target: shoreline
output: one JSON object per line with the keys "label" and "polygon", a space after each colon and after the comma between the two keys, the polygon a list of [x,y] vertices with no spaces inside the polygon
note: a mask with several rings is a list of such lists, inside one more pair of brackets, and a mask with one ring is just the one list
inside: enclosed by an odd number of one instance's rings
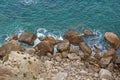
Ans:
{"label": "shoreline", "polygon": [[[19,65],[13,64],[16,62],[20,62],[19,67],[21,66],[22,67],[26,65],[24,64],[28,64],[29,65],[24,68],[27,70],[27,68],[30,66],[35,68],[32,70],[30,70],[34,75],[36,69],[35,69],[37,65],[40,66],[40,63],[46,66],[47,67],[42,66],[43,70],[46,70],[47,72],[44,71],[45,74],[49,74],[44,77],[39,77],[39,72],[35,74],[38,77],[32,76],[33,80],[56,80],[59,78],[62,78],[59,80],[74,80],[72,79],[79,80],[104,80],[102,79],[109,80],[119,80],[120,78],[120,76],[115,77],[115,76],[120,74],[119,72],[120,68],[120,59],[117,54],[116,51],[119,47],[120,45],[120,41],[117,35],[112,32],[106,32],[104,35],[104,37],[107,42],[111,47],[111,48],[105,51],[102,50],[104,50],[102,46],[96,45],[93,44],[94,49],[90,49],[92,48],[84,41],[84,37],[79,33],[73,30],[70,30],[65,33],[63,37],[63,40],[59,40],[53,39],[55,38],[51,36],[41,37],[37,38],[40,40],[38,44],[37,44],[33,47],[32,48],[26,47],[21,46],[21,42],[25,44],[32,45],[33,45],[37,37],[34,33],[30,32],[22,32],[22,33],[18,38],[18,35],[14,35],[6,42],[0,47],[0,57],[2,57],[1,63],[0,64],[3,68],[3,70],[6,64],[8,69],[10,68],[8,66],[14,65],[15,67]],[[13,70],[11,66],[11,68],[13,71],[13,79],[16,78],[19,80],[22,80],[17,77],[23,78],[25,80],[32,80],[31,78],[24,76],[29,75],[29,76],[32,74],[23,72],[22,71],[25,69],[20,68],[16,68],[18,71],[18,72],[14,72],[14,68],[13,66]],[[96,36],[94,33],[89,30],[85,29],[83,32],[84,36],[91,38]],[[55,70],[51,67],[55,67],[63,69],[64,70],[60,70],[55,73],[51,73],[51,70]],[[5,76],[0,75],[0,80],[12,80],[4,78]],[[23,60],[27,57],[28,58],[33,58],[31,63],[31,61],[31,59],[27,59],[30,60],[30,61],[27,62]],[[7,76],[12,76],[9,74],[7,74],[4,72],[0,74],[4,74]],[[50,77],[50,79],[46,79],[45,77],[51,76]],[[33,63],[36,61],[32,61],[35,59],[37,60],[37,63]],[[16,77],[15,76],[16,73],[19,73]],[[77,69],[77,70],[74,74],[74,70]],[[71,72],[71,69],[73,69],[73,72]],[[72,75],[76,75],[78,77],[76,77]],[[21,56],[20,58],[19,60],[19,56]],[[64,65],[64,66],[61,65],[65,64]],[[81,69],[79,68],[80,66],[81,68]],[[20,71],[18,70],[23,70],[21,71]],[[41,71],[40,74],[42,74]],[[87,73],[91,72],[90,73],[90,74]],[[73,45],[75,46],[70,46]],[[29,70],[27,71],[28,72],[29,72]],[[19,76],[21,75],[22,77]],[[16,57],[17,55],[17,59]],[[117,70],[118,68],[118,72]]]}

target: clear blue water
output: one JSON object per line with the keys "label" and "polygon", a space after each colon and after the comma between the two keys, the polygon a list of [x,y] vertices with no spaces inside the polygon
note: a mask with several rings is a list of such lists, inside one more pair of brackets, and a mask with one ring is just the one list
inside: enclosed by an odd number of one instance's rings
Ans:
{"label": "clear blue water", "polygon": [[[100,35],[96,41],[102,42],[103,40],[104,39],[100,36],[103,35],[105,31],[111,31],[115,32],[120,38],[120,0],[1,0],[0,3],[0,43],[3,43],[6,37],[7,37],[15,33],[17,33],[21,31],[31,31],[35,33],[37,33],[37,31],[38,29],[43,28],[47,30],[46,35],[51,34],[53,34],[59,37],[59,36],[65,34],[63,33],[70,29],[74,29],[80,32],[85,28],[87,28],[95,32]],[[91,44],[93,44],[93,42],[95,42],[95,40],[91,40]]]}

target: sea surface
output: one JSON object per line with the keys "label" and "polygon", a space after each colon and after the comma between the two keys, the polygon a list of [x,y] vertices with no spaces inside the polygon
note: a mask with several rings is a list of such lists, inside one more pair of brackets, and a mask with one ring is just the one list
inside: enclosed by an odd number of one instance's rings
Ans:
{"label": "sea surface", "polygon": [[81,33],[82,33],[82,30],[87,28],[94,32],[98,36],[95,38],[85,39],[89,45],[98,44],[100,44],[105,47],[108,47],[109,46],[104,44],[105,42],[103,38],[104,33],[107,31],[111,31],[115,33],[120,37],[120,0],[0,0],[0,44],[2,44],[12,35],[16,33],[18,33],[18,34],[24,31],[31,31],[35,33],[39,36],[51,35],[55,37],[57,39],[61,39],[61,36],[67,31],[71,29],[73,29]]}

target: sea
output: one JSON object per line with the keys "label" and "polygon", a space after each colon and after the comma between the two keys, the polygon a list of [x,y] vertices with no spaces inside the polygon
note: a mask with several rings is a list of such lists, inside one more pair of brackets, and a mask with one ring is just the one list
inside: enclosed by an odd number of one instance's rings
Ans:
{"label": "sea", "polygon": [[[1,45],[6,41],[7,41],[10,36],[14,34],[20,34],[20,33],[25,31],[30,32],[34,32],[38,37],[40,36],[44,36],[48,35],[52,36],[56,39],[62,39],[62,37],[65,33],[66,31],[71,30],[75,30],[82,34],[82,32],[84,29],[88,29],[92,31],[93,33],[97,35],[97,37],[92,37],[86,38],[85,36],[85,40],[88,44],[88,45],[92,47],[95,43],[95,45],[99,45],[106,49],[109,49],[110,47],[104,39],[104,33],[107,32],[113,32],[118,35],[119,39],[120,37],[120,0],[0,0],[0,45]],[[120,49],[118,49],[118,54],[120,54]]]}

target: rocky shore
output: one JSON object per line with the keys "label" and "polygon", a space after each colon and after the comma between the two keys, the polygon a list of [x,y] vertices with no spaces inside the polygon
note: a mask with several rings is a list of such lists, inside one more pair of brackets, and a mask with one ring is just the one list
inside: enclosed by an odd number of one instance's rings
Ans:
{"label": "rocky shore", "polygon": [[[65,33],[63,37],[63,40],[56,40],[54,37],[50,36],[46,36],[45,38],[41,37],[37,37],[35,33],[29,32],[24,32],[19,36],[16,34],[14,35],[6,42],[0,47],[0,80],[120,80],[120,59],[117,54],[117,50],[120,46],[120,42],[119,38],[115,33],[111,32],[107,32],[104,34],[104,38],[111,48],[102,54],[99,53],[103,50],[96,45],[93,45],[95,49],[91,49],[91,47],[85,41],[83,36],[89,37],[93,37],[97,36],[92,31],[85,29],[83,32],[84,35],[82,35],[78,32],[73,30],[71,30]],[[20,45],[23,43],[30,45],[34,45],[34,47],[30,48]],[[34,44],[34,43],[36,39],[40,41],[39,42],[38,44]],[[76,46],[78,48],[71,48],[72,46]]]}

